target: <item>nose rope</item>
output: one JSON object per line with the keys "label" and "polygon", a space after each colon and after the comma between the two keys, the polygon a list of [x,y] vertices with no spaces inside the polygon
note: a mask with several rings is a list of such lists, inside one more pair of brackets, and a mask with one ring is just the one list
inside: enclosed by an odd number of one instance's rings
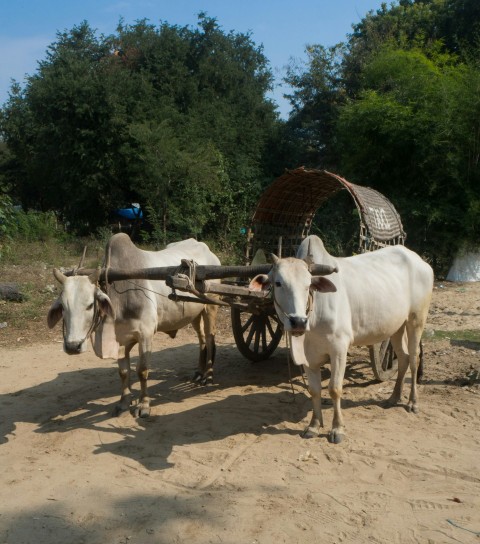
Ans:
{"label": "nose rope", "polygon": [[[101,315],[99,309],[98,301],[95,296],[94,303],[94,314],[89,328],[86,334],[79,344],[81,346],[90,336],[98,327],[101,321]],[[65,341],[66,327],[65,323],[65,319],[63,319],[63,325],[62,329],[64,341]]]}
{"label": "nose rope", "polygon": [[[286,313],[282,307],[279,303],[275,295],[275,289],[272,285],[272,299],[274,303],[277,307],[280,312],[283,316],[289,320],[292,318],[291,314]],[[312,311],[313,305],[313,294],[311,290],[309,292],[305,313],[308,320]]]}

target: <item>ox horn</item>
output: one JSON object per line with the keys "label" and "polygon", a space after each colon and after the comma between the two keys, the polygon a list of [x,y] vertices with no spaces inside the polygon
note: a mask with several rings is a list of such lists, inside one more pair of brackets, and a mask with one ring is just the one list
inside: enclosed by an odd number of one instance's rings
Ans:
{"label": "ox horn", "polygon": [[338,267],[333,266],[329,265],[319,264],[314,264],[310,266],[309,265],[309,270],[312,275],[315,276],[324,276],[329,275],[333,273],[338,272]]}
{"label": "ox horn", "polygon": [[278,263],[280,260],[280,258],[275,255],[276,254],[271,253],[271,258],[274,265],[278,264]]}
{"label": "ox horn", "polygon": [[311,241],[309,238],[307,254],[304,260],[309,267],[314,264],[313,253],[312,255],[311,248]]}
{"label": "ox horn", "polygon": [[88,278],[93,285],[97,284],[100,278],[101,273],[101,269],[99,266],[93,273],[88,276]]}
{"label": "ox horn", "polygon": [[82,256],[78,265],[74,270],[74,271],[73,275],[77,275],[77,272],[83,267],[86,255],[87,250],[87,246],[84,246],[84,248]]}
{"label": "ox horn", "polygon": [[53,269],[53,274],[59,283],[64,284],[67,277],[59,270],[56,268]]}

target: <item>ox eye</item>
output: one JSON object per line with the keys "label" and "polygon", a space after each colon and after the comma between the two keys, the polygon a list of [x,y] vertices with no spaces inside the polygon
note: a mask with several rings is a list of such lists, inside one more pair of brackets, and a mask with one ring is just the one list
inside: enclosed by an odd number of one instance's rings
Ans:
{"label": "ox eye", "polygon": [[87,309],[87,311],[91,310],[93,308],[94,304],[95,303],[90,303],[92,304],[88,305],[86,309]]}
{"label": "ox eye", "polygon": [[281,287],[281,285],[282,285],[280,281],[276,281],[275,284],[276,287]]}

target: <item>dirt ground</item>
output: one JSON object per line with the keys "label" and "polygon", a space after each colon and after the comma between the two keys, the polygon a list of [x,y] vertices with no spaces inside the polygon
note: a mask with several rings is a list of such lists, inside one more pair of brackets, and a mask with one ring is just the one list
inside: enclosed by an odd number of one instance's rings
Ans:
{"label": "dirt ground", "polygon": [[[181,330],[175,340],[158,334],[150,379],[152,416],[136,421],[129,413],[113,419],[110,415],[120,391],[115,363],[97,359],[92,352],[70,357],[62,352],[60,327],[50,333],[43,322],[36,323],[36,331],[42,342],[30,344],[20,340],[16,348],[0,348],[0,544],[124,544],[225,543],[234,544],[403,543],[480,543],[480,390],[471,373],[480,368],[480,342],[446,334],[439,340],[434,331],[477,331],[480,327],[480,284],[436,284],[425,343],[426,378],[419,388],[420,414],[408,414],[402,406],[386,409],[382,402],[389,396],[393,382],[375,383],[365,349],[351,351],[345,382],[343,407],[348,437],[339,445],[329,444],[326,437],[332,418],[331,405],[324,405],[325,433],[318,439],[305,440],[299,435],[310,419],[310,399],[297,369],[289,370],[284,346],[269,361],[253,364],[241,357],[231,337],[228,315],[223,311],[218,338],[215,386],[207,388],[189,384],[198,357],[193,329]],[[324,386],[328,384],[328,368],[324,373]]]}

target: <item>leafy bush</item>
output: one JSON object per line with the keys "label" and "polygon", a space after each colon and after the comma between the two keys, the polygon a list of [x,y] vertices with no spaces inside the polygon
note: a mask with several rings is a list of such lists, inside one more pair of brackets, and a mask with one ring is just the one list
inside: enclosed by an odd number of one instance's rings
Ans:
{"label": "leafy bush", "polygon": [[55,238],[61,238],[64,234],[64,230],[59,225],[56,217],[53,212],[45,212],[29,211],[27,212],[15,210],[12,217],[11,228],[12,229],[11,236],[29,242],[38,241],[45,242]]}
{"label": "leafy bush", "polygon": [[0,236],[7,236],[12,220],[13,212],[14,212],[11,200],[7,195],[0,194]]}
{"label": "leafy bush", "polygon": [[[0,110],[0,136],[9,150],[7,179],[11,193],[27,208],[55,210],[76,234],[88,235],[105,225],[112,210],[128,202],[139,202],[144,210],[149,205],[160,218],[152,235],[155,243],[166,243],[171,237],[206,236],[220,232],[226,239],[235,228],[229,217],[239,203],[247,200],[261,179],[268,175],[265,164],[277,119],[272,102],[266,95],[272,85],[272,75],[261,47],[256,46],[249,34],[225,33],[214,19],[199,13],[198,27],[180,27],[162,23],[158,28],[142,20],[131,26],[120,23],[114,36],[98,35],[86,22],[58,35],[34,76],[28,77],[25,87],[13,86],[10,98]],[[233,201],[230,210],[219,209],[229,198]],[[0,155],[0,187],[2,173]]]}
{"label": "leafy bush", "polygon": [[11,237],[11,229],[13,222],[13,216],[14,212],[11,200],[7,195],[0,194],[0,260],[4,252],[8,250]]}
{"label": "leafy bush", "polygon": [[18,243],[46,243],[54,241],[63,242],[69,237],[53,212],[24,211],[16,209],[8,196],[0,196],[0,259],[4,258],[11,253]]}

